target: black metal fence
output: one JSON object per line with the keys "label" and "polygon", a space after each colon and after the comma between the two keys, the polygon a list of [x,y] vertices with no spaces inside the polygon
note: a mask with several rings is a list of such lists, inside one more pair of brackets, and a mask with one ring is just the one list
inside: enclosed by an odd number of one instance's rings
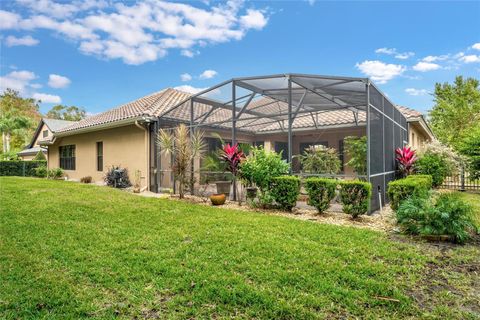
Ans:
{"label": "black metal fence", "polygon": [[470,179],[469,173],[464,171],[465,170],[460,170],[457,174],[447,177],[440,188],[453,190],[464,191],[480,191],[480,180],[474,180]]}

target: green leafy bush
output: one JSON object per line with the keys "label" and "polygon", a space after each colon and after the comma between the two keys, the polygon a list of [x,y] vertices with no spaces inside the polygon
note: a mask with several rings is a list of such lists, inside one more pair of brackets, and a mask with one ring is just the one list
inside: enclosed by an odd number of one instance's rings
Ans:
{"label": "green leafy bush", "polygon": [[372,189],[371,183],[362,181],[354,180],[349,180],[345,181],[340,181],[340,197],[342,205],[343,211],[348,214],[351,214],[353,218],[355,218],[363,214],[367,213],[369,207]]}
{"label": "green leafy bush", "polygon": [[47,177],[48,171],[47,167],[44,165],[42,165],[34,169],[35,171],[35,176],[42,178],[43,178]]}
{"label": "green leafy bush", "polygon": [[432,177],[428,175],[411,175],[406,178],[400,179],[393,181],[389,182],[388,187],[387,194],[390,201],[390,205],[393,210],[397,210],[401,202],[412,196],[421,197],[425,197],[428,193],[432,186]]}
{"label": "green leafy bush", "polygon": [[38,161],[42,160],[46,160],[46,158],[43,152],[41,151],[40,151],[35,155],[36,156],[32,159]]}
{"label": "green leafy bush", "polygon": [[335,192],[338,181],[333,179],[312,177],[305,179],[304,184],[309,197],[308,200],[308,204],[313,206],[317,209],[319,213],[323,213],[329,208],[331,200],[335,197]]}
{"label": "green leafy bush", "polygon": [[330,174],[335,174],[340,171],[341,163],[337,152],[335,148],[328,148],[322,145],[318,145],[314,146],[311,146],[304,151],[303,155],[299,156],[303,171],[309,173],[314,173],[319,174],[323,173]]}
{"label": "green leafy bush", "polygon": [[11,161],[9,160],[7,161],[0,161],[0,176],[36,176],[35,168],[42,166],[46,166],[46,161],[27,161],[15,160]]}
{"label": "green leafy bush", "polygon": [[47,178],[52,179],[59,179],[63,177],[64,176],[64,172],[63,169],[59,168],[51,168],[53,169],[49,169],[47,174]]}
{"label": "green leafy bush", "polygon": [[432,153],[425,153],[417,160],[416,165],[416,171],[421,174],[428,175],[432,176],[433,180],[433,187],[437,187],[441,186],[446,177],[452,173],[451,167],[445,158],[438,154]]}
{"label": "green leafy bush", "polygon": [[365,136],[360,137],[354,136],[349,136],[344,138],[344,144],[345,152],[348,156],[350,160],[345,164],[348,166],[353,168],[357,175],[366,175],[367,171],[367,137]]}
{"label": "green leafy bush", "polygon": [[298,196],[300,192],[300,179],[295,176],[280,176],[272,179],[270,186],[270,193],[276,203],[283,209],[290,211],[296,204]]}
{"label": "green leafy bush", "polygon": [[406,233],[416,235],[438,235],[436,236],[446,235],[451,236],[452,240],[458,243],[463,243],[469,239],[471,230],[475,230],[471,217],[472,208],[460,198],[458,194],[450,193],[445,193],[435,197],[430,195],[429,197],[421,197],[415,196],[407,199],[401,203],[396,213],[397,221]]}
{"label": "green leafy bush", "polygon": [[246,158],[241,164],[239,173],[240,177],[243,181],[247,181],[253,185],[257,186],[261,192],[268,191],[270,184],[275,177],[288,174],[289,168],[289,164],[282,160],[281,155],[275,152],[266,151],[262,147],[256,148],[255,147],[250,150],[250,154]]}

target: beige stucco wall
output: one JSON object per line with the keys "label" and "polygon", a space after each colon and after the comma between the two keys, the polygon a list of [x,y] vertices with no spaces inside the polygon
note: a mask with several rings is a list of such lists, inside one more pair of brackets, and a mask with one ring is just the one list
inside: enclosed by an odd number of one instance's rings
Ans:
{"label": "beige stucco wall", "polygon": [[[49,129],[44,123],[36,138],[35,139],[33,146],[39,146],[39,145],[38,141],[41,140],[46,140],[46,139],[50,140],[52,137],[52,133]],[[48,132],[48,136],[44,138],[43,135],[43,133],[46,129]]]}
{"label": "beige stucco wall", "polygon": [[429,136],[425,134],[425,130],[423,129],[419,123],[409,123],[409,141],[408,141],[410,146],[419,151],[421,151],[423,148],[426,142],[430,141],[430,137]]}
{"label": "beige stucco wall", "polygon": [[[51,168],[59,167],[59,147],[66,145],[76,145],[76,170],[65,170],[65,173],[68,178],[77,180],[85,176],[91,176],[95,182],[99,182],[103,181],[104,172],[113,165],[118,165],[128,169],[131,182],[133,183],[136,170],[141,170],[141,183],[142,187],[148,186],[149,179],[148,164],[148,143],[149,137],[148,132],[134,125],[131,125],[122,127],[87,133],[57,138],[54,145],[48,147],[48,152],[49,158],[48,167]],[[103,172],[97,171],[97,159],[96,142],[103,141]]]}
{"label": "beige stucco wall", "polygon": [[34,159],[36,155],[22,155],[24,156],[20,156],[20,159],[24,161],[30,161]]}

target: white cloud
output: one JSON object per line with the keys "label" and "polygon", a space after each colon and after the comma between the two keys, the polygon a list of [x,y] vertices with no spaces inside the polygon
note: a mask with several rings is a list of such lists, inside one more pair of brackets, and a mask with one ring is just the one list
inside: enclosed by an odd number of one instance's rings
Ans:
{"label": "white cloud", "polygon": [[107,2],[103,0],[95,0],[63,2],[56,2],[49,0],[18,0],[19,4],[27,8],[23,17],[17,14],[0,10],[0,27],[6,29],[30,30],[46,29],[78,44],[80,52],[106,59],[122,59],[125,63],[136,65],[162,58],[172,49],[178,49],[183,56],[192,57],[200,53],[197,48],[235,40],[241,40],[249,30],[260,30],[269,22],[264,9],[246,9],[244,1],[236,0],[199,7],[190,4],[161,1],[129,2]]}
{"label": "white cloud", "polygon": [[441,66],[437,64],[429,62],[420,61],[415,65],[413,66],[413,70],[421,72],[424,72],[436,70],[441,68]]}
{"label": "white cloud", "polygon": [[428,91],[425,89],[418,89],[412,88],[408,88],[404,90],[406,91],[405,92],[410,95],[415,96],[420,96],[428,94]]}
{"label": "white cloud", "polygon": [[240,17],[240,19],[241,25],[247,29],[253,28],[254,29],[260,30],[264,28],[268,21],[268,18],[264,16],[264,14],[260,11],[259,10],[247,9],[247,14],[243,16]]}
{"label": "white cloud", "polygon": [[34,46],[38,44],[40,40],[35,39],[30,36],[26,36],[24,37],[18,38],[14,36],[8,36],[5,41],[5,42],[8,47],[17,46]]}
{"label": "white cloud", "polygon": [[199,77],[201,79],[210,79],[214,77],[218,74],[215,70],[206,70],[200,74]]}
{"label": "white cloud", "polygon": [[181,80],[185,82],[186,81],[188,81],[192,80],[192,76],[191,75],[187,73],[184,73],[180,75]]}
{"label": "white cloud", "polygon": [[480,42],[478,43],[474,43],[476,44],[472,45],[472,48],[476,50],[480,50]]}
{"label": "white cloud", "polygon": [[206,88],[200,88],[194,87],[190,85],[180,85],[182,86],[177,86],[173,89],[175,89],[186,92],[193,94],[195,94],[202,91],[208,89]]}
{"label": "white cloud", "polygon": [[199,54],[199,51],[198,50],[194,51],[188,49],[184,49],[182,50],[181,51],[181,55],[186,57],[193,58],[194,56]]}
{"label": "white cloud", "polygon": [[2,10],[0,10],[0,29],[9,29],[16,28],[17,25],[21,18],[18,14],[17,14]]}
{"label": "white cloud", "polygon": [[30,86],[31,81],[37,78],[33,72],[23,70],[21,71],[13,71],[5,75],[0,77],[0,91],[3,92],[8,88],[12,89],[19,92],[21,94],[26,94]]}
{"label": "white cloud", "polygon": [[72,81],[68,78],[60,75],[54,74],[50,74],[49,77],[48,85],[53,88],[64,88],[68,86],[71,82]]}
{"label": "white cloud", "polygon": [[443,61],[449,59],[450,57],[451,56],[447,54],[447,55],[434,56],[430,55],[423,58],[422,61],[427,62]]}
{"label": "white cloud", "polygon": [[34,93],[32,96],[33,99],[39,100],[43,103],[50,103],[57,104],[61,103],[62,100],[61,99],[58,95],[54,95],[42,93]]}
{"label": "white cloud", "polygon": [[406,66],[394,64],[389,64],[376,60],[373,61],[367,60],[360,63],[357,63],[356,66],[360,71],[369,77],[373,80],[381,84],[386,82],[402,74],[406,70]]}
{"label": "white cloud", "polygon": [[382,47],[384,48],[379,48],[375,50],[375,53],[381,54],[394,55],[395,58],[403,60],[407,59],[415,55],[415,53],[413,52],[398,52],[396,48],[392,48]]}
{"label": "white cloud", "polygon": [[460,57],[460,59],[459,60],[465,63],[475,63],[480,62],[480,55],[467,55]]}

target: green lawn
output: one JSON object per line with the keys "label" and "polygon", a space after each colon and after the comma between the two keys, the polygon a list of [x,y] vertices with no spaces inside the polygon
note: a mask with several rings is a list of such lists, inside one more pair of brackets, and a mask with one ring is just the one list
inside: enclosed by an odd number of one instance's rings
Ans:
{"label": "green lawn", "polygon": [[99,318],[302,318],[442,318],[473,319],[477,318],[478,273],[470,273],[457,266],[479,266],[480,250],[474,245],[434,251],[400,236],[397,241],[382,233],[347,227],[332,226],[280,217],[200,206],[172,200],[145,198],[108,188],[67,182],[24,178],[1,177],[0,185],[0,319],[22,318],[75,319],[88,317]]}
{"label": "green lawn", "polygon": [[474,213],[473,218],[477,226],[480,228],[480,193],[461,192],[457,192],[466,202],[470,203],[474,210]]}

